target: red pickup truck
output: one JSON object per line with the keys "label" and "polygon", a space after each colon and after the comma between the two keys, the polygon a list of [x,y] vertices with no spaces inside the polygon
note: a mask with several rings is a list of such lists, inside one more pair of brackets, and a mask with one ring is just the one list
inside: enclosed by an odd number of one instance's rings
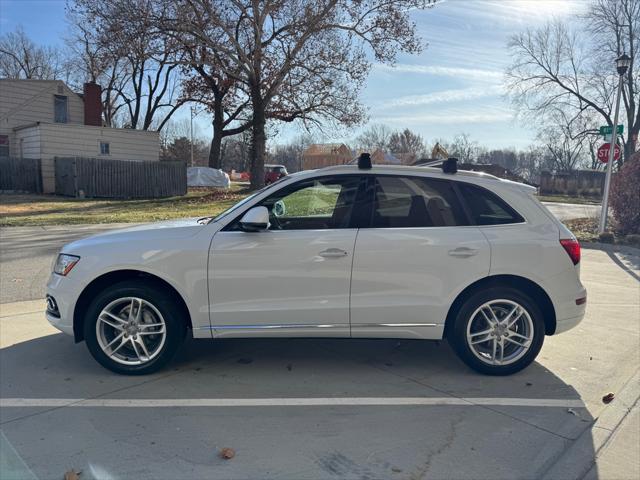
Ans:
{"label": "red pickup truck", "polygon": [[283,177],[289,174],[286,169],[285,165],[266,164],[264,165],[265,171],[265,185],[273,183]]}

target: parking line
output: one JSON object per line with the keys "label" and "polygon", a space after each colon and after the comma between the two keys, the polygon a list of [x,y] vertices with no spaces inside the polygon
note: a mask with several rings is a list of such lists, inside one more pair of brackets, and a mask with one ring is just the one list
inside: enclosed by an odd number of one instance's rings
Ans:
{"label": "parking line", "polygon": [[131,399],[111,398],[76,399],[68,398],[0,398],[0,408],[48,408],[71,407],[117,408],[221,407],[268,407],[323,406],[496,406],[529,407],[580,408],[585,407],[581,399],[552,399],[504,398],[413,397],[317,397],[315,398],[195,398],[191,399],[181,398],[146,399],[142,398]]}

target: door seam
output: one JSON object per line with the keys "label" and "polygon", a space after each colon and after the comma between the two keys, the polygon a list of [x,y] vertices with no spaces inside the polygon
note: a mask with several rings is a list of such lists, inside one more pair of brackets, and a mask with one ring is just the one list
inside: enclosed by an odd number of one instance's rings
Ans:
{"label": "door seam", "polygon": [[355,259],[357,238],[360,230],[360,228],[357,228],[352,250],[352,255],[350,273],[349,290],[348,313],[349,333],[349,337],[352,338],[352,332],[351,311],[352,311],[351,306],[352,280],[353,282],[353,268]]}

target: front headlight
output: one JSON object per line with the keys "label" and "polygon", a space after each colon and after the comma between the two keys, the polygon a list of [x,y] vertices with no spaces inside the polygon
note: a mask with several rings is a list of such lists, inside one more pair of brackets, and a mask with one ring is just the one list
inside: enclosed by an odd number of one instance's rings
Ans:
{"label": "front headlight", "polygon": [[72,269],[80,259],[80,257],[72,255],[64,254],[59,254],[57,258],[53,268],[53,272],[59,275],[66,276]]}

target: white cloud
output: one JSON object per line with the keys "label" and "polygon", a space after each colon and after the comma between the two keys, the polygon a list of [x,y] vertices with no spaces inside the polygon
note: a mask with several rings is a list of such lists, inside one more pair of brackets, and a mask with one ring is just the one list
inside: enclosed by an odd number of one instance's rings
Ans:
{"label": "white cloud", "polygon": [[499,95],[505,92],[501,85],[492,85],[483,87],[474,87],[459,89],[444,90],[427,94],[405,96],[384,102],[380,106],[380,108],[392,108],[401,107],[420,106],[432,104],[471,100]]}
{"label": "white cloud", "polygon": [[374,68],[381,71],[403,73],[411,73],[462,78],[466,79],[490,81],[502,80],[504,74],[502,71],[456,67],[430,66],[421,65],[401,64],[391,66],[384,64],[376,64]]}
{"label": "white cloud", "polygon": [[458,125],[478,123],[513,122],[513,116],[508,112],[480,113],[452,113],[427,114],[403,116],[381,117],[372,117],[372,121],[397,125],[447,125],[454,124]]}

